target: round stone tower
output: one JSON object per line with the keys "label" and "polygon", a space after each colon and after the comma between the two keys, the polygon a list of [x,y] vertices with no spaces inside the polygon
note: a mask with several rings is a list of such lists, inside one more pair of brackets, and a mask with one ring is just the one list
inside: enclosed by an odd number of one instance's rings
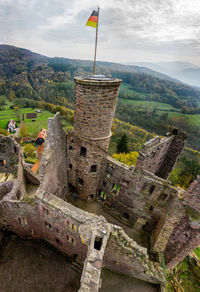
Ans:
{"label": "round stone tower", "polygon": [[102,77],[98,78],[98,77],[75,77],[75,112],[74,129],[74,133],[81,138],[88,140],[90,140],[92,144],[100,147],[107,151],[109,146],[109,142],[111,134],[111,129],[116,106],[119,88],[121,81],[120,79],[108,78]]}

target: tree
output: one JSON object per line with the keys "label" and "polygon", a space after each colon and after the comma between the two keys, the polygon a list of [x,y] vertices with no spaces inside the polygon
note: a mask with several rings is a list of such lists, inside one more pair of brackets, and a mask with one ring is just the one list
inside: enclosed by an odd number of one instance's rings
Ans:
{"label": "tree", "polygon": [[128,139],[126,134],[124,134],[119,141],[117,145],[117,153],[127,153],[129,152],[128,145]]}

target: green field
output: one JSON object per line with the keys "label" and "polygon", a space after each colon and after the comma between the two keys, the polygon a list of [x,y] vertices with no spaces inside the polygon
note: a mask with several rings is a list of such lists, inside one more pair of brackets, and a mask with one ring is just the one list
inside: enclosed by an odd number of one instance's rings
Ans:
{"label": "green field", "polygon": [[177,109],[172,106],[168,104],[154,101],[145,101],[139,100],[125,99],[121,99],[120,97],[119,101],[124,104],[128,104],[132,105],[136,107],[144,107],[142,108],[153,110],[151,109],[156,109],[159,111],[156,113],[160,115],[164,113],[165,112],[161,110],[168,110],[166,111],[168,114],[168,118],[171,119],[175,118],[178,119],[183,118],[187,121],[188,125],[198,128],[200,128],[200,114],[184,114],[180,112],[175,112],[170,110],[174,110],[178,111],[178,109]]}
{"label": "green field", "polygon": [[[126,92],[128,96],[129,95],[131,97],[135,95],[133,94],[138,94],[138,93],[138,92],[131,88],[130,84],[124,83],[123,82],[120,86],[120,92]],[[139,93],[140,96],[143,97],[145,97],[149,95],[146,93]]]}
{"label": "green field", "polygon": [[133,106],[138,107],[142,107],[152,109],[156,108],[157,109],[161,109],[172,110],[170,109],[176,110],[178,110],[174,108],[174,107],[168,104],[154,101],[135,100],[129,99],[119,99],[119,101],[125,104],[135,105]]}
{"label": "green field", "polygon": [[[37,136],[41,128],[48,128],[48,118],[54,116],[54,113],[52,113],[46,110],[41,110],[41,113],[37,113],[37,118],[32,121],[32,119],[27,119],[26,116],[27,113],[34,113],[36,109],[28,108],[20,108],[17,112],[14,110],[8,107],[12,104],[9,102],[7,102],[7,105],[3,107],[3,108],[0,112],[0,128],[5,129],[7,128],[7,125],[10,120],[11,119],[15,119],[13,120],[17,121],[20,115],[24,113],[24,122],[28,127],[28,135],[34,138]],[[66,132],[68,128],[72,127],[72,123],[63,118],[62,121],[63,127]]]}

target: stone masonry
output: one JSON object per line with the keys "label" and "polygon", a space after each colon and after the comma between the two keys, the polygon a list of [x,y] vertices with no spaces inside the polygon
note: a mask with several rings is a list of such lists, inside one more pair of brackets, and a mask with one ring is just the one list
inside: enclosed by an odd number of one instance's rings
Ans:
{"label": "stone masonry", "polygon": [[[34,174],[25,163],[19,146],[12,138],[0,136],[0,173],[13,174],[12,180],[0,183],[0,232],[3,239],[3,231],[13,232],[23,238],[45,239],[58,249],[79,262],[83,267],[79,291],[97,291],[101,285],[101,268],[104,266],[111,270],[131,276],[156,285],[159,291],[164,291],[164,273],[160,260],[164,257],[167,267],[172,268],[179,262],[194,248],[200,244],[200,178],[193,182],[187,191],[175,187],[167,180],[184,146],[186,134],[176,129],[171,129],[164,138],[157,137],[144,144],[139,156],[136,167],[130,167],[111,158],[108,154],[108,149],[112,123],[117,99],[118,91],[121,80],[108,78],[86,78],[76,77],[75,82],[76,86],[74,131],[67,135],[62,131],[61,117],[59,113],[49,119],[47,138],[41,160],[39,174]],[[88,204],[96,203],[108,217],[89,213],[78,208],[66,201],[67,198],[84,201]],[[110,223],[110,218],[114,218],[119,224]]]}

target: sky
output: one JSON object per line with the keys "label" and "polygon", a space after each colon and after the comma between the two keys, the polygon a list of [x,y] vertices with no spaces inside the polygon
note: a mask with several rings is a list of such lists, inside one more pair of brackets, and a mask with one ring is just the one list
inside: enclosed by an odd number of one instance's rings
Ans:
{"label": "sky", "polygon": [[85,25],[93,9],[97,9],[98,5],[100,6],[99,28],[99,34],[97,56],[98,60],[126,63],[127,62],[148,62],[171,61],[182,61],[200,65],[200,0],[194,0],[89,0],[0,0],[0,44],[7,44],[29,49],[35,52],[48,56],[53,57],[57,56],[78,59],[93,59],[94,51],[95,28],[89,27]]}

